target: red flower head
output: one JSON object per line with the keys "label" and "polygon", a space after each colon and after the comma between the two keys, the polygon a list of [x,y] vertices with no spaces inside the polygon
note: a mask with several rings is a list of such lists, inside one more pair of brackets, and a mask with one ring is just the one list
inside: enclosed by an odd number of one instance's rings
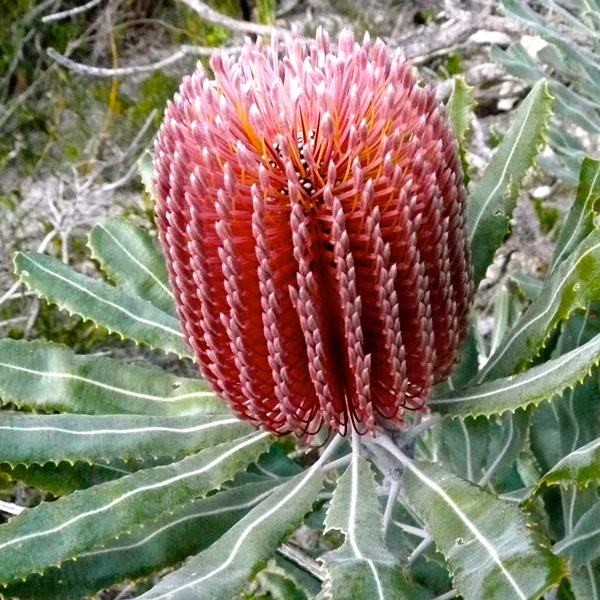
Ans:
{"label": "red flower head", "polygon": [[211,59],[214,81],[200,69],[183,81],[179,93],[168,107],[156,144],[157,221],[184,332],[204,375],[240,416],[275,432],[311,435],[323,428],[346,432],[350,426],[360,433],[401,425],[404,408],[422,408],[434,384],[447,377],[464,334],[471,291],[464,214],[464,187],[454,139],[432,90],[418,87],[409,64],[398,54],[391,55],[382,41],[355,43],[352,32],[342,31],[337,45],[331,45],[326,33],[320,30],[312,48],[296,37],[288,39],[281,59],[276,42],[266,48],[261,40],[246,43],[238,59],[217,52]]}

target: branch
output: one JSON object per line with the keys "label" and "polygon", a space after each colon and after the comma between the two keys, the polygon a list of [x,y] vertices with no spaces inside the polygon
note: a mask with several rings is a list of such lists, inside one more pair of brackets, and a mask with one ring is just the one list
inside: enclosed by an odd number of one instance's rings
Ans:
{"label": "branch", "polygon": [[269,37],[273,34],[280,36],[289,32],[271,26],[259,24],[251,22],[241,21],[220,13],[216,11],[200,0],[179,0],[199,15],[203,20],[220,25],[238,33],[249,33]]}
{"label": "branch", "polygon": [[12,503],[0,501],[0,512],[12,515],[17,515],[21,513],[25,508]]}
{"label": "branch", "polygon": [[[177,62],[189,55],[202,56],[209,56],[218,48],[187,45],[182,45],[176,52],[158,61],[144,65],[134,65],[127,67],[109,68],[89,66],[72,60],[63,55],[53,48],[47,48],[48,56],[63,66],[76,73],[100,77],[107,77],[128,76],[151,72],[155,71]],[[228,52],[236,53],[242,50],[238,47],[227,48]]]}
{"label": "branch", "polygon": [[100,4],[104,0],[91,0],[83,5],[75,7],[71,9],[59,12],[42,17],[41,22],[46,23],[63,19],[82,13]]}
{"label": "branch", "polygon": [[[433,25],[424,30],[420,29],[398,41],[397,45],[408,59],[414,64],[422,64],[435,57],[445,53],[449,50],[467,42],[472,35],[482,30],[505,33],[511,35],[518,33],[522,30],[519,25],[502,17],[493,16],[485,13],[479,15],[460,10],[461,17],[448,21],[441,25]],[[475,42],[483,43],[479,38],[475,38]]]}

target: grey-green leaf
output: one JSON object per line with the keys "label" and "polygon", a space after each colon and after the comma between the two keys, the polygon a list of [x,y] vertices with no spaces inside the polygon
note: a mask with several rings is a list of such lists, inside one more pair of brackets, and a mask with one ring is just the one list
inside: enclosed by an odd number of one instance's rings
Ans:
{"label": "grey-green leaf", "polygon": [[126,293],[104,282],[83,275],[51,256],[34,252],[18,253],[15,257],[15,268],[22,282],[46,299],[71,313],[76,314],[126,338],[184,357],[190,357],[190,351],[186,345],[177,319],[144,300]]}
{"label": "grey-green leaf", "polygon": [[157,240],[145,229],[122,217],[115,217],[96,225],[91,231],[88,238],[88,245],[94,259],[98,260],[103,270],[124,292],[148,301],[171,316],[175,316],[174,300],[169,285],[166,263]]}
{"label": "grey-green leaf", "polygon": [[570,453],[555,465],[541,480],[541,484],[569,486],[572,485],[581,486],[585,486],[593,482],[597,484],[600,480],[600,437]]}
{"label": "grey-green leaf", "polygon": [[77,560],[65,562],[58,567],[52,567],[41,575],[35,574],[23,582],[14,582],[0,592],[0,596],[32,600],[73,600],[90,596],[102,588],[129,579],[136,579],[173,565],[208,547],[236,523],[253,507],[270,495],[277,482],[273,480],[247,484],[200,499],[174,511],[159,514],[157,520],[109,542],[106,546],[93,549],[78,556]]}
{"label": "grey-green leaf", "polygon": [[579,520],[574,528],[559,542],[553,547],[553,551],[559,555],[568,557],[573,566],[579,567],[591,562],[600,556],[600,502],[596,502]]}
{"label": "grey-green leaf", "polygon": [[511,128],[494,154],[480,181],[474,186],[470,194],[467,209],[467,218],[469,241],[471,247],[475,286],[482,280],[493,257],[508,231],[510,219],[516,203],[522,180],[533,161],[544,139],[550,112],[550,98],[545,81],[540,81],[533,88],[516,112]]}
{"label": "grey-green leaf", "polygon": [[267,450],[272,440],[266,433],[261,433],[213,447],[169,465],[142,470],[117,480],[66,496],[53,503],[45,503],[35,508],[24,511],[0,527],[0,584],[4,584],[61,563],[131,530],[137,525],[152,521],[163,512],[172,510],[207,494],[232,478]]}
{"label": "grey-green leaf", "polygon": [[345,542],[340,548],[326,553],[321,558],[326,568],[326,578],[321,598],[335,600],[354,600],[360,598],[379,600],[408,600],[422,597],[414,587],[407,582],[393,555],[385,545],[381,517],[379,510],[374,475],[366,460],[354,455],[351,464],[339,480],[330,505],[325,522],[325,532],[335,529],[345,534]]}
{"label": "grey-green leaf", "polygon": [[461,145],[464,141],[465,137],[474,116],[473,109],[475,103],[473,91],[473,87],[468,85],[463,76],[456,76],[453,80],[453,84],[452,91],[446,106],[446,114],[454,132],[456,138]]}
{"label": "grey-green leaf", "polygon": [[430,399],[430,407],[434,412],[453,417],[461,417],[498,414],[537,404],[544,400],[549,400],[587,377],[591,369],[600,362],[600,334],[587,343],[555,359],[550,360],[517,375],[502,378],[455,392],[450,392],[443,397]]}
{"label": "grey-green leaf", "polygon": [[576,197],[558,237],[551,263],[551,271],[571,254],[594,228],[594,219],[597,214],[597,204],[600,197],[600,162],[587,157],[582,164]]}
{"label": "grey-green leaf", "polygon": [[305,472],[298,475],[280,487],[268,498],[255,508],[209,548],[188,560],[182,568],[163,578],[152,590],[140,596],[140,600],[156,600],[166,598],[170,600],[197,600],[201,597],[213,600],[229,600],[242,589],[248,579],[274,552],[284,537],[296,527],[310,510],[323,484],[324,475],[318,463]]}
{"label": "grey-green leaf", "polygon": [[77,355],[67,347],[59,344],[37,341],[18,341],[5,339],[0,341],[0,398],[2,402],[45,411],[62,411],[91,414],[110,414],[121,413],[157,415],[222,414],[227,410],[223,401],[217,398],[205,381],[175,376],[157,368],[132,365],[111,358]]}
{"label": "grey-green leaf", "polygon": [[421,517],[432,537],[450,565],[455,589],[466,600],[532,600],[540,598],[543,592],[559,581],[564,574],[562,562],[535,539],[519,507],[503,500],[459,478],[437,464],[423,461],[406,461],[403,482],[404,493],[414,511]]}
{"label": "grey-green leaf", "polygon": [[508,376],[524,368],[538,353],[551,332],[558,323],[565,319],[575,310],[585,308],[589,302],[597,297],[600,292],[600,231],[594,230],[580,243],[567,260],[563,261],[545,281],[541,293],[511,329],[498,349],[489,359],[477,377],[477,382]]}
{"label": "grey-green leaf", "polygon": [[182,457],[208,447],[244,436],[254,429],[227,413],[213,416],[177,417],[133,415],[121,415],[117,420],[111,415],[82,415],[64,414],[40,415],[0,410],[0,461],[11,465],[83,460],[94,462],[100,459],[140,459],[150,457]]}

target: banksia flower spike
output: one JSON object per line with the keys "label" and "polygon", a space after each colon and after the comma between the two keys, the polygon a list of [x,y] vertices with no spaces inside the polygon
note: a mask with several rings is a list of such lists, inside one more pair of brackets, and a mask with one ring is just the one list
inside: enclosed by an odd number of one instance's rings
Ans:
{"label": "banksia flower spike", "polygon": [[282,59],[277,44],[247,41],[239,59],[217,52],[211,59],[214,81],[200,69],[183,81],[180,91],[168,107],[156,144],[157,221],[184,332],[204,375],[240,416],[275,432],[311,436],[323,428],[344,433],[352,427],[359,433],[401,426],[405,409],[420,409],[426,402],[434,384],[448,377],[464,334],[471,292],[461,170],[453,136],[432,91],[418,86],[409,64],[398,54],[391,55],[382,41],[356,43],[351,32],[343,31],[336,46],[321,30],[310,48],[296,36],[287,40]]}

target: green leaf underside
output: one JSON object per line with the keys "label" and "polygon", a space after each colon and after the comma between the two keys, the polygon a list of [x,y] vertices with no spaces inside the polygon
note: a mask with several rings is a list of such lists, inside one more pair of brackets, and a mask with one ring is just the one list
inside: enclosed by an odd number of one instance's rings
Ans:
{"label": "green leaf underside", "polygon": [[550,399],[575,385],[589,375],[591,369],[600,362],[600,334],[585,344],[557,358],[548,361],[516,375],[502,378],[458,391],[448,393],[443,397],[431,399],[429,404],[432,411],[452,417],[459,417],[500,414],[506,411],[513,411]]}
{"label": "green leaf underside", "polygon": [[484,278],[486,271],[509,229],[509,222],[516,203],[522,180],[533,161],[544,138],[550,113],[550,98],[545,81],[541,81],[536,84],[517,110],[511,128],[496,151],[482,177],[470,193],[467,208],[467,218],[469,241],[471,247],[475,287]]}
{"label": "green leaf underside", "polygon": [[247,581],[274,552],[284,537],[294,529],[312,508],[313,503],[322,487],[324,476],[319,465],[315,465],[275,490],[273,494],[250,512],[215,543],[206,550],[188,560],[181,569],[163,578],[153,589],[139,597],[140,600],[196,600],[200,597],[215,600],[229,600],[244,587]]}
{"label": "green leaf underside", "polygon": [[147,301],[127,294],[107,283],[82,275],[60,261],[50,256],[34,252],[18,253],[15,257],[15,268],[22,282],[52,303],[72,314],[76,314],[128,339],[184,357],[191,357],[190,352],[184,341],[177,319],[157,308]]}
{"label": "green leaf underside", "polygon": [[420,516],[438,547],[449,563],[455,589],[466,600],[536,600],[551,586],[563,577],[562,561],[535,541],[519,508],[459,478],[446,469],[435,463],[416,461],[406,464],[402,482],[404,493],[413,510]]}
{"label": "green leaf underside", "polygon": [[600,294],[600,231],[595,230],[580,243],[570,257],[558,266],[552,274],[545,280],[541,293],[512,328],[499,348],[492,355],[477,377],[477,382],[505,377],[523,369],[539,352],[550,333],[559,322],[565,319],[575,310],[585,308],[589,302]]}
{"label": "green leaf underside", "polygon": [[5,339],[0,341],[0,397],[2,402],[45,411],[55,410],[91,414],[108,414],[123,413],[149,415],[223,414],[227,411],[226,404],[215,396],[205,381],[174,376],[156,368],[131,365],[109,358],[77,355],[67,347],[59,344],[37,341],[18,341]]}
{"label": "green leaf underside", "polygon": [[491,481],[494,489],[499,492],[504,490],[508,474],[512,468],[518,455],[522,450],[528,427],[528,414],[521,410],[518,414],[505,413],[501,418],[453,419],[444,419],[441,424],[440,433],[440,442],[443,449],[444,463],[451,467],[454,473],[469,481],[478,482],[484,475]]}
{"label": "green leaf underside", "polygon": [[597,213],[597,203],[600,196],[600,162],[587,157],[582,163],[577,194],[566,220],[561,229],[555,248],[551,264],[551,271],[570,255],[576,248],[594,229],[594,219]]}
{"label": "green leaf underside", "polygon": [[266,433],[260,433],[213,447],[169,465],[142,470],[117,480],[66,496],[52,503],[46,503],[23,512],[0,527],[0,584],[4,585],[35,572],[39,572],[76,556],[131,530],[137,525],[152,521],[163,512],[172,510],[207,494],[232,478],[267,450],[272,441]]}
{"label": "green leaf underside", "polygon": [[151,302],[155,306],[170,315],[175,316],[174,300],[169,284],[166,264],[157,240],[146,230],[121,217],[115,217],[95,226],[89,234],[88,243],[93,258],[98,260],[103,270],[124,292]]}
{"label": "green leaf underside", "polygon": [[454,132],[456,138],[461,145],[464,141],[465,137],[473,118],[473,108],[475,103],[473,91],[473,87],[468,85],[463,76],[456,76],[453,80],[453,84],[452,91],[446,106],[446,114]]}
{"label": "green leaf underside", "polygon": [[355,455],[351,464],[339,480],[330,505],[325,522],[325,532],[336,529],[345,534],[345,541],[341,547],[322,556],[326,571],[326,578],[323,592],[320,597],[335,600],[353,600],[359,598],[378,600],[403,600],[420,598],[416,589],[407,582],[393,555],[386,546],[384,540],[381,515],[379,511],[374,475],[367,461]]}
{"label": "green leaf underside", "polygon": [[112,415],[37,415],[8,411],[0,411],[0,463],[17,464],[42,464],[50,462],[120,458],[125,459],[152,457],[181,457],[215,445],[235,439],[252,432],[253,428],[230,415],[168,417],[160,416],[122,415],[117,419]]}
{"label": "green leaf underside", "polygon": [[558,543],[553,548],[554,553],[569,558],[571,564],[577,568],[591,562],[600,556],[600,502],[596,502],[579,520],[574,528]]}
{"label": "green leaf underside", "polygon": [[552,468],[541,480],[541,484],[569,486],[572,485],[585,486],[592,482],[596,483],[600,482],[600,437],[581,447],[567,455]]}
{"label": "green leaf underside", "polygon": [[593,564],[588,564],[574,571],[570,577],[571,589],[574,594],[575,600],[600,600],[600,560],[596,560]]}
{"label": "green leaf underside", "polygon": [[127,579],[134,579],[148,575],[182,561],[190,555],[204,550],[234,525],[252,508],[271,494],[278,481],[272,480],[263,482],[249,483],[193,502],[171,513],[162,513],[155,521],[107,543],[105,547],[97,548],[78,556],[77,560],[64,562],[57,568],[53,566],[41,575],[35,574],[23,582],[15,582],[0,591],[0,597],[39,600],[61,600],[74,599],[92,595],[100,589]]}

